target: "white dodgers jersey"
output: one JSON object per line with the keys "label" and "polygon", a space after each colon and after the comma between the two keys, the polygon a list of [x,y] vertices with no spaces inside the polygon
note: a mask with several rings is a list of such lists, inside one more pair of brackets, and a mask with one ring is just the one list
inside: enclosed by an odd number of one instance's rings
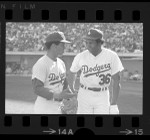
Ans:
{"label": "white dodgers jersey", "polygon": [[64,79],[65,81],[66,75],[66,70],[65,65],[63,61],[61,59],[57,58],[57,61],[54,61],[51,59],[46,55],[45,55],[39,59],[35,64],[33,67],[32,72],[32,79],[36,78],[43,82],[44,83],[44,87],[51,89],[49,90],[55,93],[60,93],[63,89]]}
{"label": "white dodgers jersey", "polygon": [[80,81],[80,83],[88,87],[102,87],[100,88],[108,87],[110,84],[111,80],[111,76],[118,72],[123,70],[124,69],[122,64],[116,52],[110,50],[103,47],[101,53],[96,56],[92,55],[88,50],[86,50],[76,55],[72,63],[72,65],[70,69],[71,72],[77,72],[80,70],[81,70]]}

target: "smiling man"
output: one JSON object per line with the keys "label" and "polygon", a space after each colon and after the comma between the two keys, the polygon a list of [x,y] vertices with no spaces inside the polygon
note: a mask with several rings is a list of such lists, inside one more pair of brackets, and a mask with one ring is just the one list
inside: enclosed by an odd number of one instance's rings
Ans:
{"label": "smiling man", "polygon": [[[78,99],[78,107],[77,114],[119,114],[118,106],[117,105],[117,101],[120,89],[120,72],[124,69],[120,60],[117,54],[117,53],[114,52],[108,49],[104,48],[104,43],[103,34],[100,30],[96,29],[90,29],[88,33],[84,38],[84,39],[86,43],[87,50],[84,51],[75,56],[70,69],[71,74],[70,75],[73,80],[69,82],[70,87],[74,93],[74,85],[73,85],[75,78],[76,73],[80,70],[81,70],[80,81],[80,86],[77,99]],[[109,84],[110,86],[111,81],[112,79],[113,87],[113,95],[110,102]]]}

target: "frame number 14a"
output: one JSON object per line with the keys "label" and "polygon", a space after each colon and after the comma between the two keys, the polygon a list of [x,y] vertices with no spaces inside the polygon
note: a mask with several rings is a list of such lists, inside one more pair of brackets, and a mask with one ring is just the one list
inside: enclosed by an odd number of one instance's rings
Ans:
{"label": "frame number 14a", "polygon": [[73,133],[72,129],[58,129],[58,134],[61,135],[73,135]]}

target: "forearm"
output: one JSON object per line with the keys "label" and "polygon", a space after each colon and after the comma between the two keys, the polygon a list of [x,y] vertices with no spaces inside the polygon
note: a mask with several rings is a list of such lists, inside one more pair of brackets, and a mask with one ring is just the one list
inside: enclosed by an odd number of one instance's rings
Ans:
{"label": "forearm", "polygon": [[113,90],[112,88],[112,94],[111,105],[116,105],[117,104],[117,100],[119,95],[120,89],[120,83],[118,82],[114,83],[116,82],[113,82],[113,88],[112,86]]}
{"label": "forearm", "polygon": [[76,95],[72,93],[65,92],[61,94],[60,93],[60,98],[63,99],[68,99],[76,96]]}
{"label": "forearm", "polygon": [[74,87],[76,76],[76,74],[75,73],[71,73],[70,71],[70,77],[68,79],[68,83],[69,87],[68,85],[69,90],[72,90],[70,91],[74,93],[75,91]]}
{"label": "forearm", "polygon": [[64,90],[68,89],[68,80],[69,79],[65,78],[64,82],[63,86],[64,84],[63,89]]}
{"label": "forearm", "polygon": [[33,90],[35,94],[42,97],[48,99],[46,100],[51,100],[53,97],[53,93],[49,91],[49,89],[44,87],[44,83],[38,79],[36,78],[35,77],[32,81]]}
{"label": "forearm", "polygon": [[48,100],[54,99],[53,98],[53,93],[48,90],[50,89],[42,87],[37,87],[34,91],[35,94],[42,97],[47,99]]}
{"label": "forearm", "polygon": [[65,90],[66,92],[71,93],[72,93],[72,91],[69,86],[67,77],[64,82],[63,91]]}

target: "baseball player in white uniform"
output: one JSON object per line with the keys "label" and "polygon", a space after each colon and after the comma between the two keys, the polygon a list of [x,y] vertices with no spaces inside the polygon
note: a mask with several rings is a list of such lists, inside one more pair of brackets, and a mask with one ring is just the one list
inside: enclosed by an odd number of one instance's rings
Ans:
{"label": "baseball player in white uniform", "polygon": [[70,43],[70,42],[66,40],[64,34],[61,32],[52,32],[46,39],[45,48],[46,46],[47,53],[38,60],[34,65],[32,71],[32,83],[34,92],[37,96],[34,107],[34,113],[37,114],[61,114],[60,105],[62,100],[70,98],[74,96],[69,89],[68,86],[66,78],[66,70],[64,62],[59,58],[58,57],[62,55],[64,52],[64,44],[66,43]]}
{"label": "baseball player in white uniform", "polygon": [[[75,76],[78,71],[81,70],[80,81],[80,87],[79,89],[77,98],[78,102],[78,107],[77,114],[119,114],[119,110],[117,104],[117,99],[119,94],[120,88],[120,72],[124,69],[122,64],[117,54],[117,53],[114,52],[108,49],[104,48],[103,44],[104,44],[103,34],[100,30],[96,29],[90,29],[88,33],[84,38],[86,42],[87,50],[84,51],[76,55],[72,63],[70,70],[72,78],[75,79]],[[113,92],[111,100],[110,99],[109,87],[111,80],[112,78],[112,82]],[[74,87],[73,82],[69,81],[69,85],[72,91],[74,92]]]}

